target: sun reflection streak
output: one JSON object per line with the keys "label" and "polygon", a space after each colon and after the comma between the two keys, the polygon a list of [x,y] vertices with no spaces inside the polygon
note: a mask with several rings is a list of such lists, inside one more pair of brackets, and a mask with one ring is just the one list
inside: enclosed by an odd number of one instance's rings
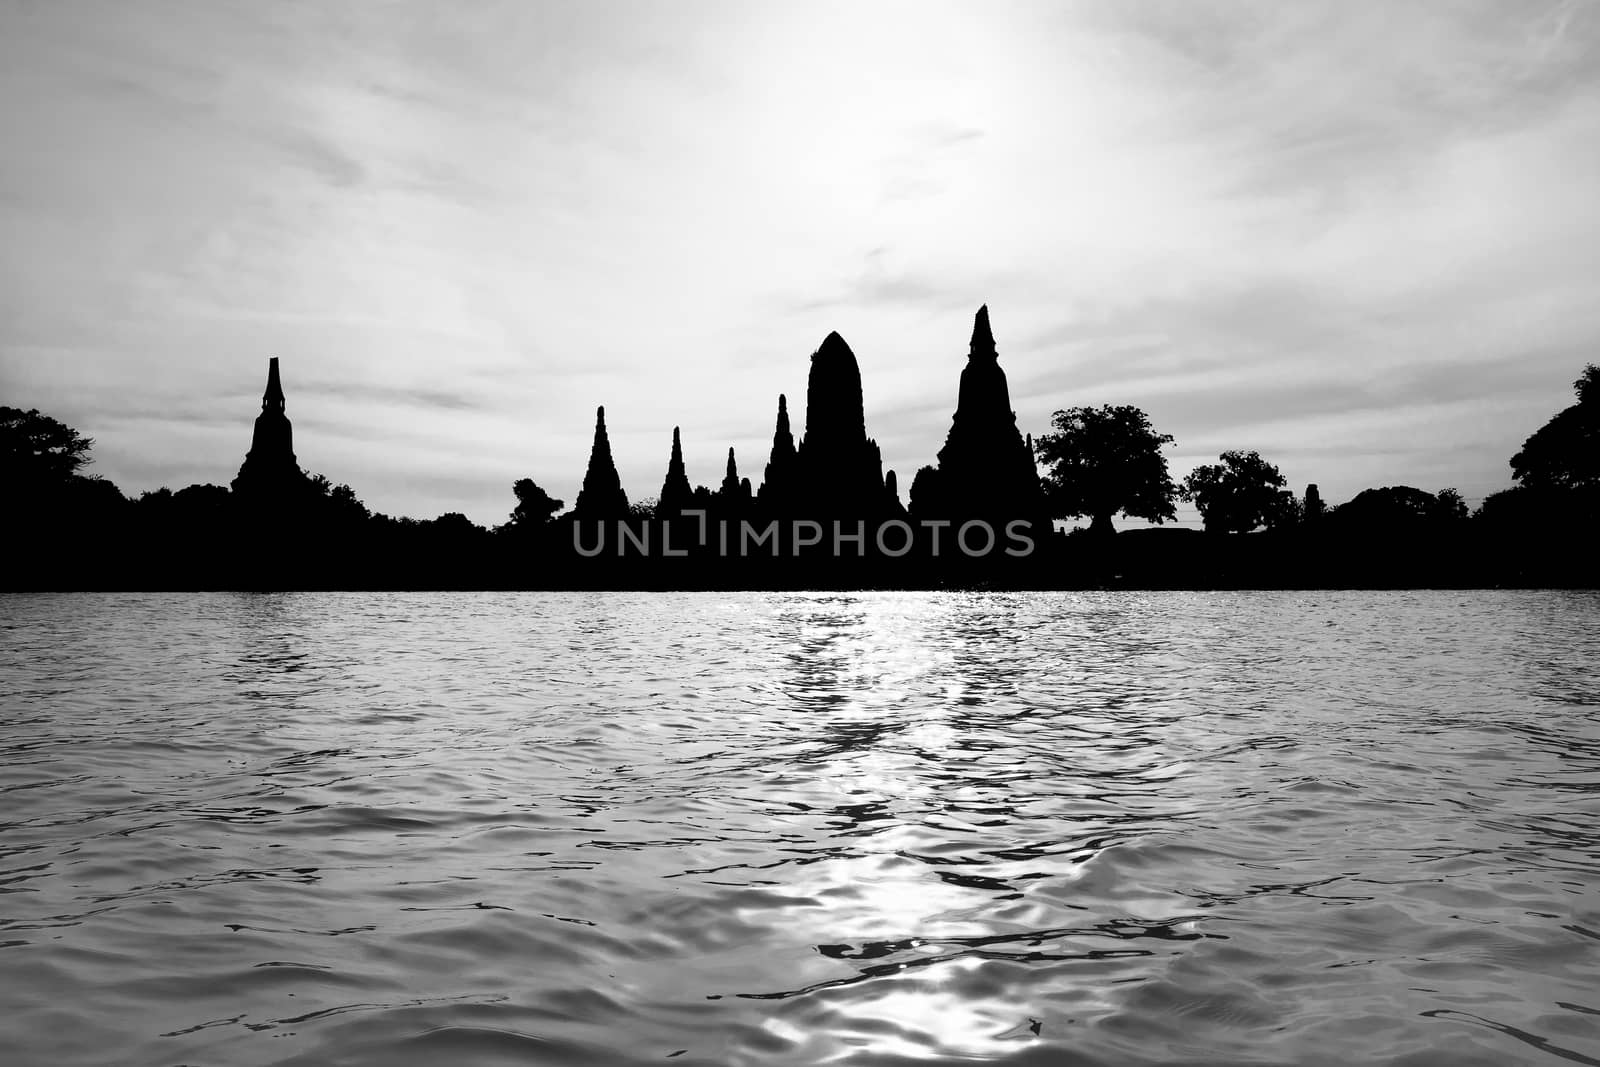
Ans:
{"label": "sun reflection streak", "polygon": [[830,839],[841,844],[829,862],[810,864],[793,888],[823,906],[790,915],[790,936],[807,939],[819,954],[813,976],[830,986],[842,976],[837,961],[888,953],[895,960],[874,963],[852,977],[848,998],[824,987],[808,995],[825,1001],[824,1025],[801,1028],[780,1013],[764,1022],[776,1038],[796,1045],[807,1062],[841,1062],[863,1053],[918,1058],[997,1055],[1035,1037],[1038,1025],[1001,983],[983,982],[980,971],[1004,963],[952,953],[951,941],[1021,933],[1025,929],[994,921],[991,898],[952,878],[960,866],[930,862],[922,854],[937,842],[933,821],[948,829],[952,799],[981,800],[982,783],[952,783],[948,765],[968,759],[957,708],[981,709],[992,686],[958,662],[947,635],[961,626],[959,598],[912,594],[799,600],[789,610],[796,638],[784,694],[818,716],[806,724],[813,732],[813,794],[832,797],[837,818]]}

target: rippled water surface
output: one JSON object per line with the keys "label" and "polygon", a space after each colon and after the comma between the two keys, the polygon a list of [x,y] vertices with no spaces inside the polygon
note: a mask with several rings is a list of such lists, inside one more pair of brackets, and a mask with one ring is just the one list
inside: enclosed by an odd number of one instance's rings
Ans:
{"label": "rippled water surface", "polygon": [[972,1062],[1019,1064],[1600,1064],[1600,595],[1579,593],[684,595],[78,595],[0,598],[0,1061],[12,1065],[762,1064]]}

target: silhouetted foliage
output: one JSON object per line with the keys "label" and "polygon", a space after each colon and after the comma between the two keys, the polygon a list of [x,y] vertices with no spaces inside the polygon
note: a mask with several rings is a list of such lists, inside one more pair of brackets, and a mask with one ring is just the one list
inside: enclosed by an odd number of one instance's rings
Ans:
{"label": "silhouetted foliage", "polygon": [[1448,521],[1460,521],[1469,518],[1469,509],[1464,499],[1454,487],[1441,490],[1435,495],[1437,504],[1436,515],[1441,519]]}
{"label": "silhouetted foliage", "polygon": [[1079,407],[1055,412],[1052,418],[1053,432],[1039,436],[1034,449],[1046,469],[1042,482],[1047,513],[1058,518],[1090,517],[1092,530],[1098,533],[1111,533],[1113,516],[1118,513],[1158,523],[1175,519],[1174,498],[1176,491],[1161,447],[1175,443],[1172,435],[1156,433],[1144,412],[1134,406]]}
{"label": "silhouetted foliage", "polygon": [[442,513],[430,523],[436,533],[446,534],[468,535],[475,531],[483,533],[483,528],[476,525],[462,513],[456,512]]}
{"label": "silhouetted foliage", "polygon": [[[96,476],[75,475],[62,483],[54,501],[62,516],[75,523],[92,524],[107,524],[119,516],[120,511],[130,503],[119,488],[109,480]],[[101,528],[100,533],[110,532]]]}
{"label": "silhouetted foliage", "polygon": [[1483,500],[1473,518],[1487,528],[1497,530],[1553,531],[1562,530],[1582,531],[1584,536],[1592,536],[1593,527],[1600,522],[1600,487],[1566,489],[1547,486],[1517,486],[1490,495]]}
{"label": "silhouetted foliage", "polygon": [[1525,487],[1569,489],[1600,487],[1600,366],[1589,364],[1574,385],[1578,403],[1562,410],[1526,440],[1510,462],[1516,482]]}
{"label": "silhouetted foliage", "polygon": [[1459,522],[1467,519],[1468,511],[1457,490],[1447,489],[1435,495],[1408,485],[1365,489],[1351,500],[1334,508],[1331,518],[1344,530],[1359,526],[1376,533],[1393,533],[1419,529],[1423,526]]}
{"label": "silhouetted foliage", "polygon": [[1185,478],[1180,491],[1182,498],[1195,503],[1208,532],[1245,533],[1263,526],[1271,527],[1293,523],[1299,514],[1293,494],[1285,489],[1286,480],[1276,466],[1265,460],[1256,451],[1228,450],[1219,456],[1221,463],[1198,466]]}
{"label": "silhouetted foliage", "polygon": [[89,454],[94,442],[57,420],[34,409],[24,411],[10,407],[0,407],[0,477],[9,488],[22,484],[63,483],[93,461]]}
{"label": "silhouetted foliage", "polygon": [[564,501],[552,497],[529,478],[521,478],[514,483],[513,491],[518,503],[510,514],[510,522],[520,526],[541,526],[549,522],[553,515],[562,509]]}
{"label": "silhouetted foliage", "polygon": [[175,492],[165,487],[141,493],[135,504],[137,510],[147,521],[204,528],[225,520],[231,515],[232,495],[227,487],[211,484],[194,484]]}

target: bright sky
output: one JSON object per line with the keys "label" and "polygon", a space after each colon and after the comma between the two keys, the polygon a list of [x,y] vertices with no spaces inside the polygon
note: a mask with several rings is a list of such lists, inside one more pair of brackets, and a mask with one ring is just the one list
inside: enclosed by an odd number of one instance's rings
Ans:
{"label": "bright sky", "polygon": [[127,491],[231,480],[248,446],[269,356],[279,356],[301,465],[352,485],[375,510],[425,517],[456,509],[483,523],[503,521],[523,475],[573,503],[601,403],[630,499],[656,495],[679,424],[692,481],[718,484],[729,445],[758,484],[780,391],[802,415],[808,353],[837,328],[861,360],[868,427],[905,488],[947,433],[974,311],[987,301],[1021,426],[1039,434],[1055,408],[1135,403],[1178,442],[1168,455],[1176,478],[1228,448],[1254,448],[1334,504],[1371,485],[1457,486],[1471,501],[1509,483],[1508,457],[1571,396],[1571,382],[1600,349],[1600,0],[980,3],[881,3],[169,0],[0,0],[0,404],[41,408],[97,439],[95,468]]}

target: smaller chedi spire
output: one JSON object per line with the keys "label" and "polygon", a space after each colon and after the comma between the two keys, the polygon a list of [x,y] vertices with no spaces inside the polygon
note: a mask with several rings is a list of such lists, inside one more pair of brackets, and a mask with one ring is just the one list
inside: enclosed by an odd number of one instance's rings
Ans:
{"label": "smaller chedi spire", "polygon": [[285,398],[281,382],[278,357],[271,357],[260,412],[255,420],[251,446],[232,485],[234,491],[246,496],[265,498],[279,497],[299,486],[305,477],[299,467],[293,450],[292,425],[285,413]]}
{"label": "smaller chedi spire", "polygon": [[629,505],[615,466],[605,422],[605,411],[603,405],[597,409],[596,426],[590,460],[573,512],[580,518],[618,518],[626,516]]}
{"label": "smaller chedi spire", "polygon": [[738,475],[734,448],[730,447],[728,453],[726,472],[718,493],[719,498],[726,504],[737,505],[743,504],[749,497],[749,479],[741,479]]}
{"label": "smaller chedi spire", "polygon": [[771,508],[784,509],[791,505],[795,487],[796,447],[791,427],[785,395],[779,394],[774,436],[768,462],[765,467],[763,483],[759,492],[759,498],[763,505]]}
{"label": "smaller chedi spire", "polygon": [[897,517],[906,515],[906,509],[899,497],[897,475],[893,469],[888,469],[885,474],[885,493],[888,499],[889,508]]}
{"label": "smaller chedi spire", "polygon": [[674,426],[671,455],[668,468],[657,505],[657,510],[664,514],[676,514],[693,505],[693,490],[686,474],[679,428]]}
{"label": "smaller chedi spire", "polygon": [[969,346],[969,360],[990,362],[997,360],[998,354],[990,323],[987,304],[981,306],[975,317],[973,330]]}

